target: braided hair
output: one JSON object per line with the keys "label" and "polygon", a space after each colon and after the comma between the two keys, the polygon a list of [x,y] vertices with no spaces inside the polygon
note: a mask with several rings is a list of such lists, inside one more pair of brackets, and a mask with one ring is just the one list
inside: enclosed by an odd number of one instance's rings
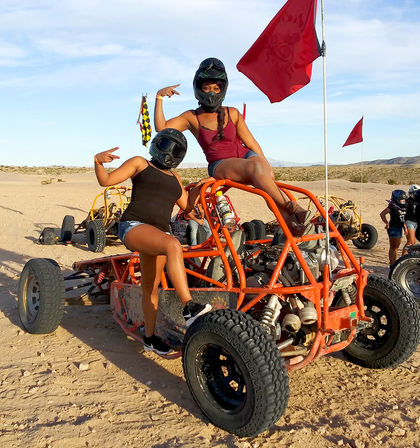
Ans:
{"label": "braided hair", "polygon": [[216,111],[217,113],[217,134],[213,137],[213,141],[221,141],[224,137],[224,129],[225,113],[225,109],[220,105]]}

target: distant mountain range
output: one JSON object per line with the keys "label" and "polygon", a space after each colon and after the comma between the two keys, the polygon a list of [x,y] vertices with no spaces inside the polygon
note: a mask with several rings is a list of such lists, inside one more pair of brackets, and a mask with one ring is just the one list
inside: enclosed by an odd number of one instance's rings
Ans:
{"label": "distant mountain range", "polygon": [[[377,159],[372,161],[364,162],[362,163],[365,165],[402,165],[407,166],[420,165],[420,154],[419,156],[407,157],[398,157],[390,159]],[[361,165],[361,161],[357,163],[351,164],[352,165]]]}
{"label": "distant mountain range", "polygon": [[[398,157],[390,159],[378,159],[371,161],[364,161],[363,164],[366,165],[400,165],[409,166],[420,165],[420,154],[419,156],[407,157]],[[325,162],[309,163],[300,163],[278,160],[268,158],[269,163],[273,167],[299,167],[314,166],[323,165]],[[207,167],[207,163],[184,162],[186,163],[181,163],[180,168],[203,168]],[[361,165],[361,161],[356,163],[348,164],[345,166],[354,166]]]}

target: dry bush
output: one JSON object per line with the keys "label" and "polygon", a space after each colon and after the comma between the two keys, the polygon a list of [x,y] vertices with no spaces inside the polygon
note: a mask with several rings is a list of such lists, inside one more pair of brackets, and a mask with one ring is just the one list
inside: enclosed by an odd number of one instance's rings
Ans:
{"label": "dry bush", "polygon": [[[328,179],[344,179],[353,182],[360,182],[383,183],[405,185],[409,185],[415,183],[420,183],[420,166],[384,165],[365,165],[362,173],[362,167],[359,165],[349,165],[335,166],[328,166]],[[321,166],[299,167],[277,167],[273,168],[276,180],[286,183],[291,182],[323,180],[325,175],[325,167]],[[54,176],[58,177],[64,174],[94,173],[93,167],[67,167],[61,166],[39,167],[29,167],[25,166],[21,167],[0,165],[0,172],[27,174],[33,174],[47,176]],[[183,180],[184,185],[197,181],[208,176],[207,168],[186,168],[177,170]],[[112,168],[108,168],[107,171],[112,171]],[[58,182],[63,181],[60,178]]]}

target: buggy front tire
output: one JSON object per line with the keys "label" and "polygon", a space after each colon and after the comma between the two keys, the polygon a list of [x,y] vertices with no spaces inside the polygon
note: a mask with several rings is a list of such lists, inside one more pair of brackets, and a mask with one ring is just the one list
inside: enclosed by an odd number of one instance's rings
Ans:
{"label": "buggy front tire", "polygon": [[87,241],[88,247],[91,251],[96,252],[102,252],[106,245],[106,233],[103,221],[99,220],[91,220],[88,224],[86,233],[87,237]]}
{"label": "buggy front tire", "polygon": [[18,307],[20,320],[23,326],[28,332],[36,334],[44,334],[53,332],[60,325],[64,311],[65,297],[64,280],[60,269],[58,265],[54,260],[39,258],[29,260],[25,265],[21,274],[18,287]]}
{"label": "buggy front tire", "polygon": [[374,320],[372,325],[359,331],[351,343],[343,350],[343,354],[351,361],[362,366],[370,368],[393,368],[407,360],[417,348],[420,338],[420,319],[418,309],[412,297],[395,283],[387,279],[369,275],[363,295],[366,316]]}
{"label": "buggy front tire", "polygon": [[373,248],[376,244],[378,239],[378,232],[374,226],[366,223],[363,223],[361,227],[361,234],[359,237],[352,240],[355,246],[360,249],[369,249]]}
{"label": "buggy front tire", "polygon": [[71,242],[72,238],[75,228],[75,220],[73,216],[71,215],[66,215],[63,220],[61,228],[60,241],[63,242]]}
{"label": "buggy front tire", "polygon": [[420,305],[420,252],[413,252],[405,255],[400,258],[390,267],[389,278],[399,285],[410,295],[415,299],[418,305]]}
{"label": "buggy front tire", "polygon": [[271,427],[282,415],[286,408],[289,396],[288,374],[283,359],[270,335],[249,315],[231,309],[222,309],[205,315],[196,320],[186,333],[183,348],[183,368],[188,386],[196,403],[211,422],[222,429],[242,437],[254,436]]}

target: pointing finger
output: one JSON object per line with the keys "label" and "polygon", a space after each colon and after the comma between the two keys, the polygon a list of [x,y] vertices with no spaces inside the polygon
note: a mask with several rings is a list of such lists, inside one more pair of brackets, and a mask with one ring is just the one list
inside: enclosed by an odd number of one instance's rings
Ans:
{"label": "pointing finger", "polygon": [[108,150],[106,151],[109,152],[113,152],[119,149],[119,147],[114,147]]}

